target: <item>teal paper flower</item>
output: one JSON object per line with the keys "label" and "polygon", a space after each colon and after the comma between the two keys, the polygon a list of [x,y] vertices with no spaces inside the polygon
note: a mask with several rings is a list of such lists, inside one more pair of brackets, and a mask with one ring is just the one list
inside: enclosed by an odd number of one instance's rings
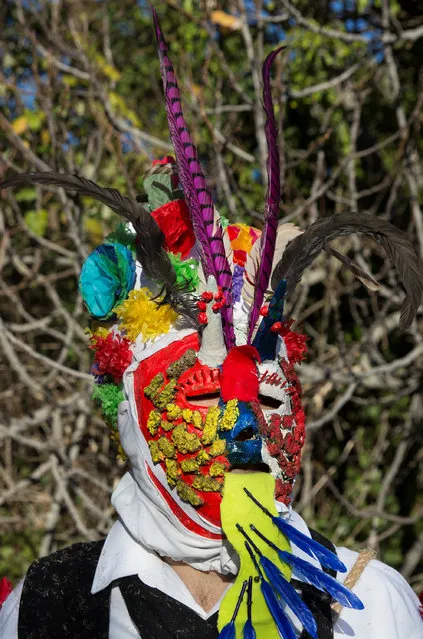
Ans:
{"label": "teal paper flower", "polygon": [[84,262],[79,280],[79,289],[89,312],[93,317],[99,320],[108,320],[114,315],[113,309],[124,301],[134,286],[136,277],[135,264],[131,251],[126,247],[118,243],[112,244],[102,244],[93,251]]}

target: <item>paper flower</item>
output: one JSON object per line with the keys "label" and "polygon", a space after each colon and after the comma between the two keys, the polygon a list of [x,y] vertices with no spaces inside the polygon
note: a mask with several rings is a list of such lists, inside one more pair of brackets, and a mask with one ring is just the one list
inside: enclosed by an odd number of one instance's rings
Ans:
{"label": "paper flower", "polygon": [[200,279],[198,273],[198,267],[199,263],[197,259],[191,258],[183,261],[180,254],[169,253],[169,257],[176,274],[176,286],[181,285],[193,293],[198,287]]}
{"label": "paper flower", "polygon": [[95,357],[92,372],[96,375],[108,375],[113,378],[115,383],[120,383],[124,372],[130,364],[132,360],[132,353],[130,348],[131,342],[129,339],[109,333],[106,337],[95,335],[91,338],[89,348],[95,351]]}
{"label": "paper flower", "polygon": [[90,314],[97,319],[106,320],[113,316],[115,307],[123,302],[127,297],[134,285],[136,276],[135,269],[135,263],[131,251],[121,244],[104,244],[95,249],[87,258],[83,265],[79,281],[79,289]]}
{"label": "paper flower", "polygon": [[131,291],[127,299],[116,309],[116,314],[121,320],[120,328],[124,329],[129,339],[135,341],[139,334],[145,340],[152,339],[167,333],[179,315],[167,304],[160,305],[155,301],[151,300],[152,293],[145,287],[140,289]]}
{"label": "paper flower", "polygon": [[182,258],[187,257],[195,243],[195,237],[187,205],[185,200],[180,199],[170,201],[155,210],[151,213],[163,233],[165,237],[165,249],[175,254],[180,253]]}
{"label": "paper flower", "polygon": [[260,236],[261,232],[254,228],[242,223],[228,225],[227,231],[233,253],[233,257],[232,258],[234,263],[240,266],[245,266],[246,260],[254,244]]}
{"label": "paper flower", "polygon": [[290,330],[294,320],[286,320],[280,324],[281,326],[277,332],[283,337],[287,352],[289,362],[294,363],[299,363],[306,358],[308,337],[300,332]]}

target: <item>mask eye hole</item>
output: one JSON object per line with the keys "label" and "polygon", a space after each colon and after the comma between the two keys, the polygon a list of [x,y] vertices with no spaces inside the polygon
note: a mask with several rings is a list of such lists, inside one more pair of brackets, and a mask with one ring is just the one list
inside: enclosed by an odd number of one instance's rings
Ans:
{"label": "mask eye hole", "polygon": [[279,409],[281,405],[281,401],[278,399],[267,396],[261,394],[260,393],[258,397],[260,405],[263,411],[277,410]]}
{"label": "mask eye hole", "polygon": [[246,441],[250,440],[255,439],[257,438],[257,434],[255,430],[251,427],[248,427],[243,430],[235,437],[235,441]]}
{"label": "mask eye hole", "polygon": [[206,408],[208,407],[217,406],[219,402],[220,396],[220,392],[211,393],[196,395],[191,397],[187,396],[186,398],[188,402],[192,405],[196,407],[202,407]]}

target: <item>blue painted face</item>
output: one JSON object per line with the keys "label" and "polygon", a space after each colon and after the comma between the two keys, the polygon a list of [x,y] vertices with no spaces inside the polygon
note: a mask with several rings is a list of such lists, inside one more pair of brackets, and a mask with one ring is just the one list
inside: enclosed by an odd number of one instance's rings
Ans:
{"label": "blue painted face", "polygon": [[[219,436],[225,440],[227,449],[226,455],[231,466],[242,465],[258,464],[262,462],[262,438],[259,432],[259,427],[257,417],[249,402],[238,401],[237,406],[239,414],[234,427],[228,431],[220,431]],[[225,405],[221,399],[219,405],[223,410]]]}

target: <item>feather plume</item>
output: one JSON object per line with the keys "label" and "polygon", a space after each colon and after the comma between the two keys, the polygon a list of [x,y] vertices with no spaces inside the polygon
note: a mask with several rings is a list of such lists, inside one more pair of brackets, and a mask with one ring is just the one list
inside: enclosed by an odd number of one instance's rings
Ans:
{"label": "feather plume", "polygon": [[248,581],[247,596],[247,620],[245,623],[243,630],[243,639],[256,639],[256,633],[252,621],[252,576],[250,576]]}
{"label": "feather plume", "polygon": [[236,639],[236,633],[235,622],[231,621],[223,627],[222,631],[218,634],[218,639]]}
{"label": "feather plume", "polygon": [[260,587],[268,608],[283,639],[296,639],[296,635],[292,625],[284,610],[280,601],[276,596],[271,585],[262,578]]}
{"label": "feather plume", "polygon": [[368,273],[358,266],[355,262],[345,255],[337,251],[331,247],[324,247],[324,249],[328,254],[333,256],[346,266],[347,269],[365,286],[372,291],[376,291],[380,289],[380,284]]}
{"label": "feather plume", "polygon": [[170,133],[176,156],[179,177],[190,213],[205,276],[213,275],[225,294],[226,302],[222,308],[222,321],[226,345],[228,349],[235,344],[235,337],[233,325],[233,315],[231,294],[232,276],[223,241],[223,231],[220,224],[215,224],[214,208],[211,195],[207,186],[197,152],[190,135],[183,115],[179,89],[173,67],[168,55],[168,48],[155,10],[152,8],[163,82],[167,115]]}
{"label": "feather plume", "polygon": [[[314,558],[315,557],[319,560],[322,566],[340,572],[346,572],[346,567],[339,559],[336,554],[326,548],[318,542],[307,536],[285,521],[282,517],[272,515],[248,489],[244,487],[244,491],[247,495],[272,521],[289,540],[305,553]],[[273,547],[275,546],[260,533],[252,523],[250,526],[266,543]]]}
{"label": "feather plume", "polygon": [[256,639],[256,633],[253,625],[251,620],[249,619],[248,619],[245,624],[243,630],[243,639]]}
{"label": "feather plume", "polygon": [[218,639],[236,639],[236,634],[235,621],[239,611],[247,586],[248,582],[244,580],[241,590],[230,622],[224,626],[222,630],[219,634]]}
{"label": "feather plume", "polygon": [[154,219],[142,205],[119,193],[116,189],[104,188],[92,181],[76,175],[67,175],[55,172],[31,172],[17,175],[0,184],[0,189],[4,189],[29,184],[34,184],[59,187],[90,197],[105,204],[132,224],[137,234],[136,252],[138,258],[146,275],[156,281],[163,283],[165,296],[161,303],[169,303],[181,314],[187,317],[192,325],[197,326],[197,310],[194,303],[176,285],[176,274],[169,258],[163,246],[164,236]]}
{"label": "feather plume", "polygon": [[260,261],[255,284],[254,300],[249,313],[249,329],[247,343],[251,343],[254,330],[268,285],[270,277],[274,254],[281,193],[280,176],[280,160],[277,142],[277,129],[271,93],[270,78],[271,65],[283,46],[268,54],[265,60],[262,71],[263,81],[263,103],[267,118],[265,129],[266,138],[268,149],[267,167],[268,179],[268,186],[266,196],[264,218],[264,226],[260,241]]}
{"label": "feather plume", "polygon": [[318,559],[322,566],[340,572],[346,572],[346,567],[339,559],[336,554],[319,543],[301,532],[289,524],[281,517],[273,517],[273,523],[279,528],[282,533],[286,535],[291,542],[311,557]]}
{"label": "feather plume", "polygon": [[277,566],[265,556],[261,556],[260,561],[262,567],[268,579],[281,598],[294,613],[301,623],[306,631],[315,639],[317,639],[317,627],[316,622],[310,610],[297,593],[294,588],[285,578]]}
{"label": "feather plume", "polygon": [[[241,295],[248,305],[252,304],[254,298],[255,282],[256,282],[260,258],[260,242],[256,241],[251,250],[246,262],[244,277],[244,283]],[[284,253],[285,249],[289,242],[304,231],[292,223],[287,223],[279,222],[277,229],[275,248],[272,266],[272,272]],[[266,290],[266,296],[272,293],[272,290]]]}
{"label": "feather plume", "polygon": [[296,238],[290,243],[275,270],[272,277],[272,283],[275,288],[281,279],[287,279],[287,297],[292,293],[302,276],[304,271],[313,261],[324,247],[326,243],[338,237],[360,232],[374,238],[385,250],[395,267],[406,292],[406,298],[403,303],[400,320],[400,328],[404,329],[410,326],[416,314],[423,295],[423,269],[411,243],[403,232],[385,220],[363,213],[337,214],[314,223],[300,236]]}
{"label": "feather plume", "polygon": [[274,360],[276,355],[276,350],[279,336],[277,332],[272,332],[271,327],[274,323],[281,320],[283,314],[286,283],[283,279],[279,284],[270,301],[267,315],[263,317],[253,341],[253,345],[258,351],[262,361]]}
{"label": "feather plume", "polygon": [[312,565],[306,561],[285,551],[279,551],[279,558],[293,567],[297,573],[303,577],[306,581],[320,590],[326,592],[345,607],[361,610],[364,606],[360,599],[351,591],[333,577]]}

